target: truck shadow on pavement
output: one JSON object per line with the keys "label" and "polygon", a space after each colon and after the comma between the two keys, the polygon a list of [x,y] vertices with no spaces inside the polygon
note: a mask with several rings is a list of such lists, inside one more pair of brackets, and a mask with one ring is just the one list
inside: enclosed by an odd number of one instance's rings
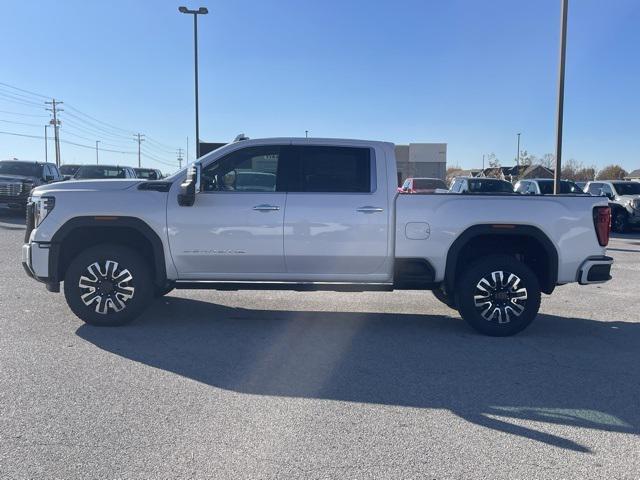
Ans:
{"label": "truck shadow on pavement", "polygon": [[640,363],[638,354],[640,324],[615,321],[602,321],[542,315],[521,335],[509,338],[490,338],[473,333],[460,318],[435,315],[252,310],[224,306],[170,296],[159,300],[134,324],[114,330],[83,325],[77,332],[80,337],[109,352],[219,388],[250,394],[307,398],[447,410],[476,425],[579,452],[591,452],[588,447],[553,433],[553,424],[633,434],[640,434]]}

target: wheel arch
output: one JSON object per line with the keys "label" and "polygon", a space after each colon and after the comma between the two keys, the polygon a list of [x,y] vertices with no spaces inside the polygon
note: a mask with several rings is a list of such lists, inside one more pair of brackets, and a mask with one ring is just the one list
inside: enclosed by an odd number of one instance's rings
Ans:
{"label": "wheel arch", "polygon": [[53,283],[62,281],[67,268],[71,260],[81,251],[88,247],[103,243],[116,243],[134,248],[146,259],[153,271],[154,284],[162,287],[166,282],[167,277],[163,244],[156,232],[143,220],[133,217],[111,216],[82,216],[72,218],[63,224],[52,237],[50,246],[49,265],[50,279]]}
{"label": "wheel arch", "polygon": [[447,254],[444,284],[448,292],[453,292],[462,267],[475,258],[494,253],[506,253],[524,256],[524,263],[533,269],[538,278],[542,291],[548,294],[552,293],[557,283],[558,273],[558,252],[553,243],[545,233],[537,227],[530,225],[506,224],[482,224],[469,227],[457,237],[451,246]]}

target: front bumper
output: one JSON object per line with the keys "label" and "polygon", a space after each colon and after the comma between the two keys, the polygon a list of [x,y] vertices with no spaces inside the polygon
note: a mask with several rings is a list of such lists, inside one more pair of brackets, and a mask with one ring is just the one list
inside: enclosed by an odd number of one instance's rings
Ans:
{"label": "front bumper", "polygon": [[46,283],[48,290],[51,285],[52,289],[57,282],[52,282],[49,273],[49,266],[50,244],[33,242],[22,245],[22,264],[24,269],[28,276],[40,282]]}
{"label": "front bumper", "polygon": [[590,257],[582,263],[578,271],[578,279],[579,284],[583,285],[601,283],[607,282],[611,279],[610,270],[613,263],[613,258],[606,256],[599,256],[595,257]]}

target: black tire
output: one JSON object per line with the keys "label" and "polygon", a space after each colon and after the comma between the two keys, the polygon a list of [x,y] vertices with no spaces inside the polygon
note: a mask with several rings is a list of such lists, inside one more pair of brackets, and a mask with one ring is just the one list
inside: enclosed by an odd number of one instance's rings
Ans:
{"label": "black tire", "polygon": [[456,310],[455,297],[450,295],[444,291],[440,286],[432,290],[433,295],[441,302],[450,308]]}
{"label": "black tire", "polygon": [[162,287],[159,287],[155,286],[154,291],[154,296],[155,298],[159,298],[164,296],[173,291],[175,287],[175,283],[169,283],[169,284]]}
{"label": "black tire", "polygon": [[617,233],[624,233],[628,231],[628,216],[626,212],[619,209],[614,212],[611,226],[613,231]]}
{"label": "black tire", "polygon": [[458,282],[456,292],[456,302],[462,318],[473,328],[480,333],[491,336],[511,336],[524,330],[535,319],[540,306],[541,294],[538,279],[530,268],[515,258],[507,255],[491,255],[480,259],[471,265],[461,276]]}
{"label": "black tire", "polygon": [[142,256],[128,247],[109,244],[102,244],[84,250],[73,259],[67,269],[64,280],[64,294],[69,307],[80,319],[89,324],[99,326],[119,326],[130,322],[139,316],[152,301],[154,289],[150,268]]}

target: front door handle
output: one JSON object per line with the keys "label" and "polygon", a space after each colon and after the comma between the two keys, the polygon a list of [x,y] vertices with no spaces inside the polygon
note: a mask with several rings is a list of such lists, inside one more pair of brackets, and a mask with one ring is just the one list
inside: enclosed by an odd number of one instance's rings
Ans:
{"label": "front door handle", "polygon": [[364,206],[359,208],[355,211],[362,213],[378,213],[383,212],[383,208],[371,206]]}
{"label": "front door handle", "polygon": [[253,210],[258,211],[264,212],[271,211],[277,211],[281,208],[279,206],[264,204],[260,204],[262,205],[257,205],[253,207]]}

